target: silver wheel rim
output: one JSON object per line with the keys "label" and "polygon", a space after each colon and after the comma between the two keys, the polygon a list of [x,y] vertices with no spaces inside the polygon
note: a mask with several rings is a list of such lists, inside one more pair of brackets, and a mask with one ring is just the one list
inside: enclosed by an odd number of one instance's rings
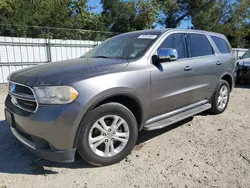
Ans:
{"label": "silver wheel rim", "polygon": [[220,90],[219,95],[217,100],[218,106],[219,109],[222,110],[225,108],[228,101],[228,88],[226,86],[222,86]]}
{"label": "silver wheel rim", "polygon": [[92,127],[89,133],[89,137],[88,139],[91,150],[97,155],[103,157],[111,157],[116,155],[122,151],[125,147],[126,146],[129,139],[129,128],[127,123],[124,119],[119,116],[115,115],[108,115],[103,117],[102,117],[95,122]]}

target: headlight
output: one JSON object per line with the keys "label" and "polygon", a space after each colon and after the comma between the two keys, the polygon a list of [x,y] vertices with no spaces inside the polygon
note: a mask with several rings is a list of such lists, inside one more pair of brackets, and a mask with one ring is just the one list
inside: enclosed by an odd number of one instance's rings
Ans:
{"label": "headlight", "polygon": [[45,86],[43,87],[35,87],[33,88],[37,99],[40,104],[65,104],[73,102],[78,96],[78,92],[72,87],[68,86]]}
{"label": "headlight", "polygon": [[238,63],[238,65],[244,66],[244,60],[239,60]]}

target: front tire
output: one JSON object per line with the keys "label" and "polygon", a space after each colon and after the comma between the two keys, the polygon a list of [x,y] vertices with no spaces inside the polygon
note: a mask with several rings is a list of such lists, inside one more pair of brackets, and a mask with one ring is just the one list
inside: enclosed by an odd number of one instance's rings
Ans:
{"label": "front tire", "polygon": [[79,135],[77,149],[81,157],[89,163],[96,166],[104,166],[113,164],[118,162],[125,158],[132,150],[137,140],[138,132],[138,128],[136,120],[133,114],[129,109],[122,105],[118,103],[108,103],[100,106],[94,109],[87,114],[81,123],[78,135]]}
{"label": "front tire", "polygon": [[221,80],[215,92],[215,94],[212,100],[212,104],[211,113],[215,114],[219,114],[224,112],[227,107],[229,101],[230,91],[230,87],[227,81],[223,80]]}

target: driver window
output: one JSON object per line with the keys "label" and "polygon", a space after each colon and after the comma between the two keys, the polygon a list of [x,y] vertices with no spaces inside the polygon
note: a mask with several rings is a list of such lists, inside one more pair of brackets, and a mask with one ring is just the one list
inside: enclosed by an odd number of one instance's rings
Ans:
{"label": "driver window", "polygon": [[178,55],[178,59],[186,58],[188,57],[186,45],[185,38],[185,34],[178,33],[176,34],[172,34],[167,37],[163,42],[158,49],[163,48],[172,48],[177,50]]}

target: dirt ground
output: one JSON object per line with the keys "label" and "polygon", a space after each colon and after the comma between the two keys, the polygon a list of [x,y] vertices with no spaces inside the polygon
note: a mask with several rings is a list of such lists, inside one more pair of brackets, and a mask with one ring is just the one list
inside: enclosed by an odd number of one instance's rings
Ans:
{"label": "dirt ground", "polygon": [[194,187],[201,188],[212,187],[235,188],[250,188],[250,86],[238,86],[232,93],[228,108],[223,114],[214,116],[204,113],[201,114],[164,129],[150,132],[141,132],[139,138],[138,143],[132,153],[124,160],[118,164],[106,167],[93,167],[81,161],[79,157],[75,163],[69,164],[59,164],[43,160],[29,153],[11,134],[8,125],[4,122],[3,105],[5,94],[5,89],[0,89],[0,131],[0,188],[11,187],[22,188],[36,187],[57,187],[64,188],[73,187],[88,188],[99,187],[103,188],[128,187],[164,187],[189,188]]}

